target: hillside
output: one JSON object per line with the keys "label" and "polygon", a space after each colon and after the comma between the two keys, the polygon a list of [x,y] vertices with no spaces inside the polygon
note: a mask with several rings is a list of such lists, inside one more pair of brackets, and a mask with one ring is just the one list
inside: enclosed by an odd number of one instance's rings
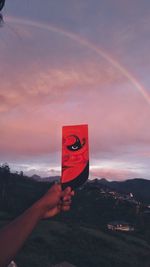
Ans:
{"label": "hillside", "polygon": [[101,267],[99,266],[108,267],[135,267],[149,267],[150,257],[149,250],[150,252],[150,246],[143,240],[130,235],[120,234],[113,234],[87,227],[80,226],[79,224],[70,224],[57,222],[57,221],[48,220],[41,222],[30,237],[21,251],[15,259],[18,265],[22,267],[30,266],[33,267],[49,267],[53,264],[59,263],[64,261],[68,261],[78,267]]}
{"label": "hillside", "polygon": [[[71,210],[67,213],[60,214],[52,220],[41,221],[21,251],[17,256],[16,261],[19,267],[25,267],[27,266],[36,267],[40,266],[49,267],[53,264],[65,261],[69,262],[78,267],[97,267],[101,266],[106,267],[125,267],[123,266],[149,267],[150,259],[150,232],[149,228],[150,222],[150,218],[149,213],[145,213],[147,206],[142,202],[137,201],[136,198],[131,197],[126,193],[116,192],[121,189],[115,189],[108,186],[109,182],[103,179],[102,181],[97,180],[86,184],[77,190],[73,201]],[[52,183],[43,182],[30,179],[22,174],[12,174],[8,168],[4,168],[1,172],[0,179],[0,227],[5,224],[13,217],[15,217],[32,204],[37,199],[45,193]],[[107,228],[108,222],[122,220],[133,224],[136,230],[132,233],[109,232]]]}
{"label": "hillside", "polygon": [[118,191],[122,193],[128,193],[132,192],[139,201],[144,201],[142,202],[150,203],[150,180],[143,179],[139,178],[131,179],[124,181],[109,181],[103,178],[101,179],[96,179],[92,181],[93,186],[94,184],[100,187],[104,187],[110,188],[114,190]]}
{"label": "hillside", "polygon": [[[41,223],[33,234],[30,239],[26,244],[23,251],[18,255],[17,260],[19,266],[26,267],[27,265],[34,266],[41,266],[48,267],[50,263],[58,263],[63,261],[67,261],[79,267],[97,267],[101,266],[105,267],[111,266],[115,267],[120,266],[134,266],[138,267],[142,266],[149,267],[150,257],[149,253],[150,247],[146,242],[137,238],[123,235],[114,236],[107,233],[89,228],[81,227],[78,225],[69,225],[56,222],[51,222],[47,221]],[[26,262],[24,262],[24,258],[26,258]],[[144,260],[144,266],[143,263],[143,258]]]}

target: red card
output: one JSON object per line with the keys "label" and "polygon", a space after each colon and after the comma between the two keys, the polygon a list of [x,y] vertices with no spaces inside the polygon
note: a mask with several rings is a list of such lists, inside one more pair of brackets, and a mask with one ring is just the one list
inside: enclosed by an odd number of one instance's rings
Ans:
{"label": "red card", "polygon": [[61,179],[62,187],[64,188],[70,185],[73,189],[74,188],[81,186],[88,178],[89,172],[89,155],[88,134],[88,125],[75,125],[71,126],[64,126],[62,129],[62,172]]}

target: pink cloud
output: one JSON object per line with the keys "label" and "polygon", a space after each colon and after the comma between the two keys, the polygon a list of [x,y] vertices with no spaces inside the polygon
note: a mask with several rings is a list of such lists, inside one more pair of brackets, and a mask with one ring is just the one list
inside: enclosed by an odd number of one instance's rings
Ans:
{"label": "pink cloud", "polygon": [[54,102],[61,102],[65,101],[67,96],[71,94],[75,87],[76,88],[82,87],[83,93],[87,94],[91,89],[95,90],[95,87],[100,86],[112,85],[118,81],[123,80],[123,77],[116,71],[111,67],[104,65],[93,63],[85,62],[79,65],[75,66],[65,66],[62,68],[55,68],[49,67],[45,69],[42,66],[30,63],[30,64],[25,66],[25,69],[21,70],[17,67],[13,74],[6,66],[6,70],[4,67],[3,78],[1,84],[1,90],[0,101],[4,107],[0,111],[6,111],[19,105],[19,104],[28,106],[29,104],[36,105],[50,104]]}
{"label": "pink cloud", "polygon": [[99,168],[95,169],[91,169],[91,177],[96,178],[94,177],[101,178],[105,178],[109,180],[117,180],[119,181],[133,178],[140,177],[140,174],[139,176],[138,172],[133,171],[125,169],[105,168]]}
{"label": "pink cloud", "polygon": [[[65,124],[88,123],[90,132],[90,145],[92,153],[99,151],[109,152],[115,150],[119,147],[136,143],[141,141],[144,143],[149,142],[150,138],[148,134],[150,127],[147,123],[149,117],[148,108],[139,93],[129,85],[122,83],[120,85],[121,76],[118,74],[119,83],[115,87],[116,81],[115,73],[103,70],[99,77],[99,72],[101,72],[102,66],[92,65],[86,63],[85,67],[81,65],[79,69],[49,69],[45,72],[40,69],[29,69],[23,73],[13,81],[14,76],[8,83],[2,81],[2,87],[0,100],[2,109],[0,117],[1,121],[0,144],[1,151],[30,154],[53,152],[59,150],[61,135],[61,126]],[[122,89],[119,88],[122,84]]]}
{"label": "pink cloud", "polygon": [[[20,54],[15,56],[16,63],[14,66],[14,59],[6,54],[2,62],[3,67],[2,72],[0,95],[0,119],[1,123],[0,136],[0,154],[2,159],[4,154],[8,156],[12,155],[12,159],[17,158],[17,161],[23,154],[27,157],[32,157],[41,156],[47,154],[50,158],[57,152],[61,153],[61,129],[62,125],[70,124],[89,123],[90,152],[93,159],[101,158],[109,156],[113,161],[116,156],[121,157],[127,154],[128,160],[131,158],[139,159],[139,155],[147,153],[142,147],[150,144],[150,138],[149,134],[150,130],[149,119],[150,111],[149,107],[134,85],[128,80],[121,73],[108,63],[89,52],[87,58],[73,59],[67,62],[63,61],[60,65],[60,58],[56,56],[56,61],[55,66],[51,62],[51,58],[49,57],[49,64],[44,62],[44,59],[40,56],[35,62],[31,55],[34,51],[33,46],[28,56],[26,53],[22,55],[22,48],[18,50]],[[135,176],[137,171],[112,169],[101,169],[95,170],[91,170],[92,175],[99,175],[108,178],[123,179]],[[23,33],[27,38],[28,32]],[[30,41],[34,37],[28,36]]]}

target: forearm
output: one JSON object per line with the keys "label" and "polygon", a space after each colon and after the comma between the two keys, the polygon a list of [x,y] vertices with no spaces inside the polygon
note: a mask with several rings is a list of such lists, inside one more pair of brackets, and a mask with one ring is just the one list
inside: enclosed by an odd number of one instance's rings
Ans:
{"label": "forearm", "polygon": [[46,218],[53,217],[61,211],[65,211],[70,210],[71,198],[74,194],[70,187],[66,188],[63,192],[60,185],[53,185],[44,196],[31,207],[15,220],[9,224],[4,228],[0,232],[0,267],[6,267],[9,263],[15,256],[26,240],[38,222],[42,218]]}
{"label": "forearm", "polygon": [[43,207],[40,201],[36,203],[31,207],[27,210],[20,216],[0,231],[0,267],[4,267],[8,265],[10,261],[14,258],[19,249],[21,248],[25,241],[41,218],[43,213]]}

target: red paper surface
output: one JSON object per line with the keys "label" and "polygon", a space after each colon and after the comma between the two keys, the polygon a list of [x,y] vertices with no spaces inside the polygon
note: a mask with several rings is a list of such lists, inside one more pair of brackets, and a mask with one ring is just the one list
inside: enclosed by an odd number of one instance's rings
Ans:
{"label": "red paper surface", "polygon": [[[62,173],[61,180],[62,184],[65,183],[70,183],[76,179],[78,179],[78,185],[80,184],[88,178],[88,172],[87,174],[89,163],[89,155],[88,134],[88,125],[74,125],[72,126],[64,126],[62,130]],[[86,174],[85,172],[86,169]]]}

